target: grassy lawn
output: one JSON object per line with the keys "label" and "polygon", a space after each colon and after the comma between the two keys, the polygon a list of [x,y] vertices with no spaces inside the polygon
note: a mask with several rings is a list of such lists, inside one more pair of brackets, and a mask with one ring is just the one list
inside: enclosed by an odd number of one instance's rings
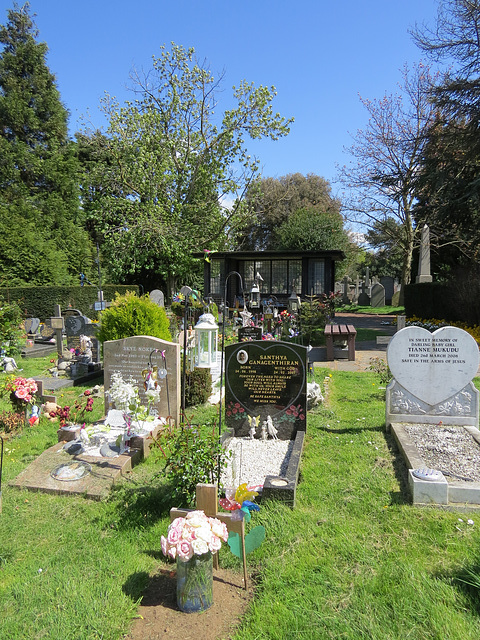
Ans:
{"label": "grassy lawn", "polygon": [[[384,394],[373,373],[332,372],[327,403],[310,413],[295,510],[270,502],[251,521],[266,526],[266,541],[248,559],[249,568],[256,574],[256,596],[233,640],[348,639],[398,639],[477,640],[480,636],[480,590],[466,584],[480,574],[480,516],[411,507],[406,489],[405,470],[384,427]],[[0,516],[0,639],[7,640],[46,638],[53,640],[118,640],[128,631],[149,576],[161,566],[160,536],[166,531],[170,506],[169,487],[161,476],[162,460],[155,451],[100,503],[81,498],[22,492],[7,485],[41,451],[56,442],[56,426],[42,420],[40,425],[5,443],[2,512]],[[221,565],[242,571],[240,562],[223,547],[220,553]],[[319,383],[330,373],[328,369],[315,369]],[[65,399],[84,390],[77,388],[66,393]],[[476,523],[468,526],[469,517]]]}

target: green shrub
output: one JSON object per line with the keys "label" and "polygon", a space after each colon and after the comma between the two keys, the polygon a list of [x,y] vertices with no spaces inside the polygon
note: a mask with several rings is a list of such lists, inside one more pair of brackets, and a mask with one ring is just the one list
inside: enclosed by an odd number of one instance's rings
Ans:
{"label": "green shrub", "polygon": [[101,313],[101,325],[97,336],[100,341],[115,340],[140,335],[156,337],[164,340],[171,341],[171,335],[169,329],[169,322],[164,308],[157,305],[147,296],[138,297],[134,292],[128,292],[124,295],[117,295],[112,305]]}
{"label": "green shrub", "polygon": [[196,484],[201,483],[211,483],[219,485],[219,473],[227,464],[228,456],[221,444],[215,423],[204,425],[183,424],[178,428],[168,428],[163,430],[155,442],[165,459],[165,469],[167,477],[173,486],[172,497],[173,503],[179,506],[191,507],[195,505]]}
{"label": "green shrub", "polygon": [[211,394],[212,384],[212,379],[210,369],[206,368],[197,368],[192,371],[186,373],[186,380],[185,403],[186,406],[195,406],[205,404]]}
{"label": "green shrub", "polygon": [[0,346],[8,357],[17,355],[20,351],[19,340],[22,333],[20,326],[23,319],[23,315],[19,306],[14,302],[9,303],[0,299]]}

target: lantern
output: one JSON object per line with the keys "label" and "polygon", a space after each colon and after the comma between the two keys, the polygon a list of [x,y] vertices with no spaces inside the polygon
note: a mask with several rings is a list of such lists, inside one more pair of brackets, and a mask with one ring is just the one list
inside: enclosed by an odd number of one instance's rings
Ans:
{"label": "lantern", "polygon": [[295,291],[293,291],[288,299],[288,307],[290,312],[295,313],[299,310],[299,298],[297,295]]}
{"label": "lantern", "polygon": [[257,282],[255,282],[252,287],[251,291],[250,292],[250,308],[255,309],[259,309],[260,307],[260,291]]}
{"label": "lantern", "polygon": [[196,340],[196,351],[195,366],[199,368],[210,368],[216,364],[216,357],[218,334],[218,328],[213,315],[209,313],[202,314],[194,328]]}

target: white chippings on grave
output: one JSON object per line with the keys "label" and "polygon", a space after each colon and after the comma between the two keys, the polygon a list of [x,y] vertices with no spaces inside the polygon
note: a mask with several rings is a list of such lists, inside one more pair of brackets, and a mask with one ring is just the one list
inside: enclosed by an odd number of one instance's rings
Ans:
{"label": "white chippings on grave", "polygon": [[461,427],[442,427],[435,425],[405,424],[404,427],[426,464],[431,468],[442,472],[447,477],[469,481],[480,481],[480,446],[468,432]]}
{"label": "white chippings on grave", "polygon": [[230,438],[225,444],[226,451],[231,452],[230,462],[222,474],[221,483],[225,486],[237,486],[245,482],[252,486],[263,485],[267,475],[285,477],[293,446],[293,441],[285,440],[252,440],[248,438]]}

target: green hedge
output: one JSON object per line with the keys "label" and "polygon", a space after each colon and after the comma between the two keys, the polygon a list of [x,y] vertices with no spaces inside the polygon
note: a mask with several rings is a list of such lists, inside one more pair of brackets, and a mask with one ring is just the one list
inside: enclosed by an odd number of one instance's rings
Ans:
{"label": "green hedge", "polygon": [[461,282],[457,280],[447,284],[435,282],[410,284],[405,287],[405,295],[404,300],[406,317],[431,318],[448,321],[461,321],[471,326],[480,324],[480,300],[475,290],[476,282]]}
{"label": "green hedge", "polygon": [[[94,303],[98,301],[98,287],[88,285],[82,286],[75,286],[49,286],[0,288],[0,297],[9,302],[15,302],[19,305],[26,317],[38,317],[42,322],[53,316],[55,305],[59,304],[63,310],[70,307],[80,310],[83,314],[92,319],[98,319],[99,313],[93,309]],[[138,294],[138,285],[115,285],[103,285],[103,293],[105,301],[112,301],[117,293],[124,295],[127,291],[133,291]]]}

